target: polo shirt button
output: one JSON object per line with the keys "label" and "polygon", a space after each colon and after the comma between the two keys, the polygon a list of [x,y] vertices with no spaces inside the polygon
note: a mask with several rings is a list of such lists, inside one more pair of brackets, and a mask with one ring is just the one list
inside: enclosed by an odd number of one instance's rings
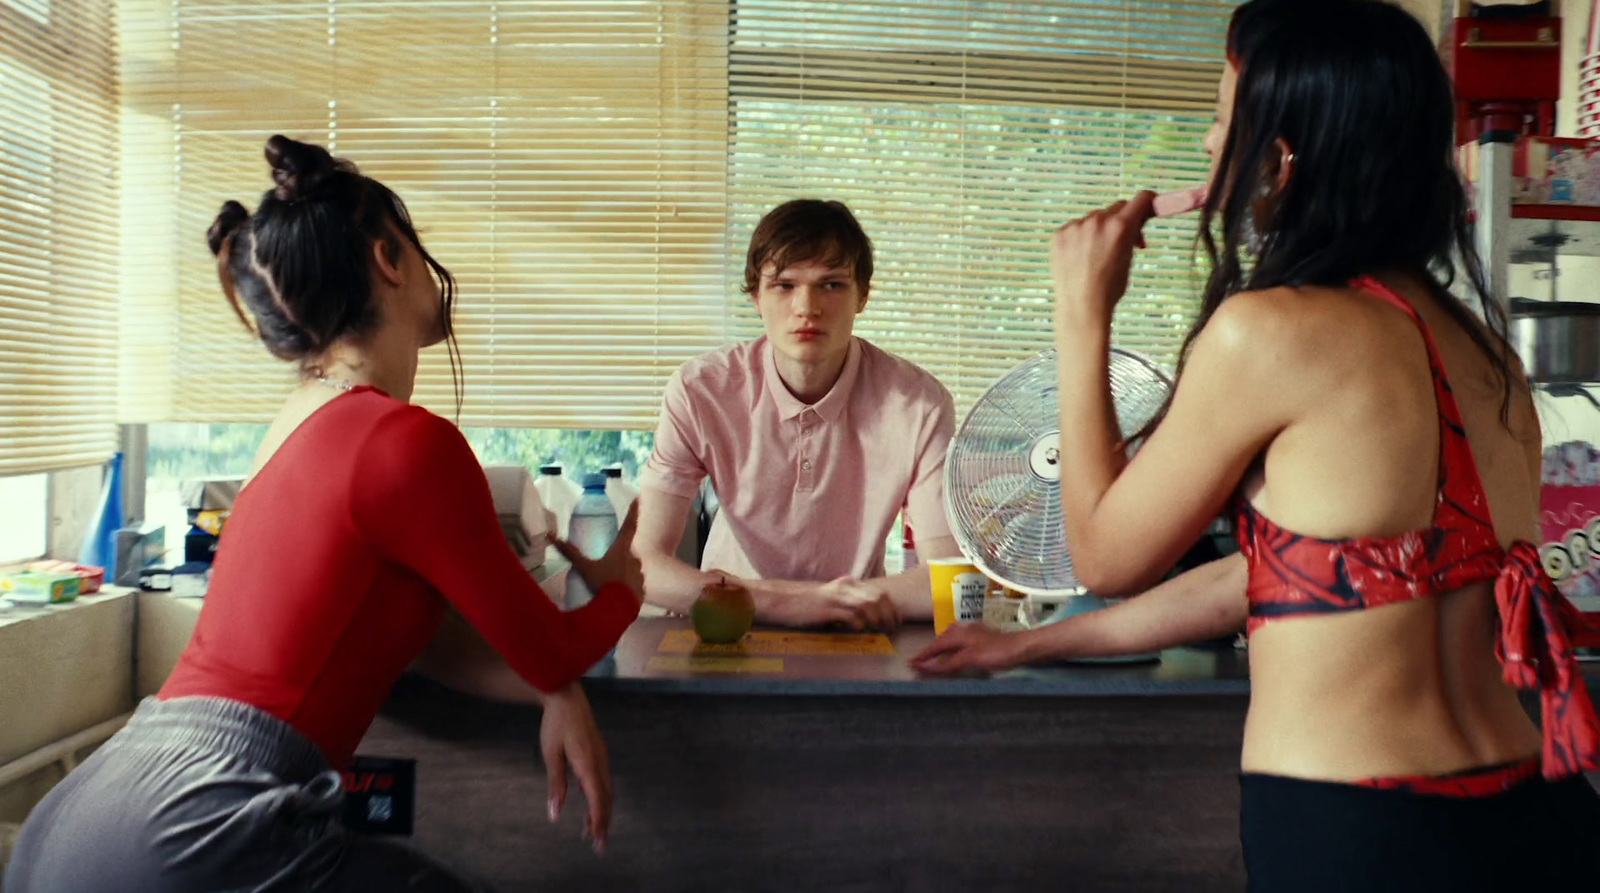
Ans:
{"label": "polo shirt button", "polygon": [[812,428],[808,426],[802,429],[802,434],[805,436],[810,436],[812,433]]}
{"label": "polo shirt button", "polygon": [[812,468],[812,464],[810,460],[803,460],[801,464],[801,469],[804,471],[810,471]]}

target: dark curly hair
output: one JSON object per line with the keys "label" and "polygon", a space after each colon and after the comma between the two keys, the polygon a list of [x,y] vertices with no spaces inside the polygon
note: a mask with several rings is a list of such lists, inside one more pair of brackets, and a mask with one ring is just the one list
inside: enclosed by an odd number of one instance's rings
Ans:
{"label": "dark curly hair", "polygon": [[454,278],[423,246],[402,199],[387,186],[361,173],[350,160],[333,157],[325,148],[276,135],[268,140],[264,152],[276,187],[264,193],[254,215],[237,201],[227,201],[207,232],[207,242],[216,259],[223,292],[242,323],[262,340],[274,357],[297,362],[309,373],[311,360],[342,338],[369,333],[378,323],[379,309],[374,300],[370,255],[372,244],[381,242],[390,258],[399,261],[402,239],[410,240],[437,278],[442,292],[441,325],[447,339],[458,410],[462,395],[459,352],[452,321],[456,286]]}

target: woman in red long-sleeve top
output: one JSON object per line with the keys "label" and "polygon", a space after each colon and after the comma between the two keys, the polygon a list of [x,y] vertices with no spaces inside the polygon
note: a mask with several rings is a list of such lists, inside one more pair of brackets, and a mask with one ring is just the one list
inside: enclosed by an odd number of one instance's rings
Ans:
{"label": "woman in red long-sleeve top", "polygon": [[208,236],[228,299],[276,356],[300,363],[305,379],[275,420],[232,515],[194,636],[161,693],[143,703],[129,725],[48,796],[24,825],[4,887],[17,893],[63,890],[468,890],[472,885],[416,850],[351,834],[339,824],[340,774],[398,676],[427,647],[449,606],[470,622],[521,677],[545,694],[544,749],[552,787],[551,816],[560,809],[569,758],[589,800],[588,833],[603,846],[611,803],[605,751],[577,679],[612,647],[639,611],[640,571],[629,553],[631,522],[606,558],[592,562],[570,555],[598,595],[582,609],[561,613],[522,567],[501,533],[485,477],[461,433],[449,422],[409,402],[420,349],[450,338],[454,280],[424,249],[398,195],[325,150],[278,136],[266,145],[276,184],[252,216],[236,202],[226,204]]}

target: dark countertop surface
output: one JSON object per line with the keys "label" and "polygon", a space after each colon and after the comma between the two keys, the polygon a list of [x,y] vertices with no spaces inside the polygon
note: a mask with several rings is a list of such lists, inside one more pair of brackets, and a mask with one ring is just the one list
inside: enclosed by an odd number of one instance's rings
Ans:
{"label": "dark countertop surface", "polygon": [[[936,678],[919,676],[906,662],[935,638],[931,624],[908,624],[885,638],[852,634],[822,634],[758,628],[767,641],[756,647],[697,648],[690,623],[682,618],[642,618],[630,628],[618,645],[614,662],[608,659],[589,674],[590,690],[640,693],[772,695],[968,696],[1115,696],[1242,695],[1249,693],[1247,655],[1231,647],[1170,649],[1155,659],[1099,663],[1066,663],[1018,669],[990,676]],[[841,653],[814,653],[826,649]]]}
{"label": "dark countertop surface", "polygon": [[[919,676],[906,661],[935,639],[931,624],[909,623],[886,637],[845,633],[815,633],[759,627],[753,634],[766,639],[760,646],[700,646],[686,618],[641,618],[625,634],[614,655],[589,673],[589,687],[594,691],[637,693],[830,696],[851,695],[908,697],[1027,696],[1065,697],[1242,696],[1249,693],[1248,657],[1245,651],[1226,646],[1179,647],[1142,660],[1061,663],[1015,669],[997,674],[941,678]],[[1600,662],[1583,662],[1583,674],[1593,690],[1600,691]]]}

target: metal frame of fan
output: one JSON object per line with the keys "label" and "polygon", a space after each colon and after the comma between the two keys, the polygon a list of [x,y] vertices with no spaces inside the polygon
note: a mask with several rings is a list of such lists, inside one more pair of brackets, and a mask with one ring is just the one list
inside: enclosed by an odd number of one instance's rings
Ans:
{"label": "metal frame of fan", "polygon": [[[1050,348],[1002,376],[976,402],[950,442],[945,469],[946,512],[959,547],[985,574],[1005,586],[1032,597],[1062,597],[1086,594],[1072,569],[1060,499],[1059,410],[1056,350]],[[1137,353],[1113,348],[1109,360],[1109,380],[1118,423],[1124,437],[1133,436],[1158,412],[1174,383],[1165,369]]]}

